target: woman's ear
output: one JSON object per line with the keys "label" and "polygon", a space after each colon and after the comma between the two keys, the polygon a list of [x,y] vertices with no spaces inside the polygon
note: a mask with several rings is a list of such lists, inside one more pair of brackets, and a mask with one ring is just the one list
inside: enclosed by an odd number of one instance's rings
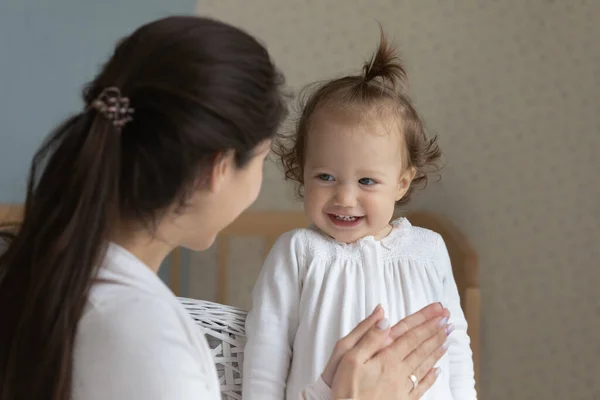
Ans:
{"label": "woman's ear", "polygon": [[214,193],[220,191],[223,185],[229,178],[234,166],[234,151],[228,151],[226,152],[218,153],[214,158],[211,167],[209,178],[208,187],[209,191]]}
{"label": "woman's ear", "polygon": [[408,167],[402,174],[398,182],[397,192],[396,197],[396,201],[401,200],[406,193],[410,187],[412,181],[416,175],[416,169],[413,167]]}

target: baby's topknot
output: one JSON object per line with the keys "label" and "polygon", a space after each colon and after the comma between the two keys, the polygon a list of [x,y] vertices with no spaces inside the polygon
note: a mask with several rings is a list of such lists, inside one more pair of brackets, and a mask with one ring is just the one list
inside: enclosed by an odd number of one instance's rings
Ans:
{"label": "baby's topknot", "polygon": [[408,80],[406,70],[395,50],[389,43],[382,29],[379,46],[369,61],[363,65],[362,72],[325,81],[307,86],[300,97],[300,113],[295,129],[291,134],[281,133],[274,145],[274,151],[280,158],[287,179],[297,182],[298,195],[302,198],[304,182],[304,167],[306,155],[306,147],[312,118],[318,109],[329,106],[346,108],[350,106],[353,113],[365,112],[364,116],[369,115],[370,110],[386,111],[397,120],[404,139],[406,157],[402,158],[403,168],[413,168],[415,176],[403,198],[396,203],[400,205],[408,203],[415,188],[425,186],[430,175],[438,172],[441,153],[437,143],[437,136],[430,137],[421,118],[408,94]]}
{"label": "baby's topknot", "polygon": [[383,85],[393,90],[398,90],[407,86],[408,77],[405,69],[401,61],[397,55],[395,48],[389,45],[386,37],[382,30],[381,35],[380,43],[377,50],[369,61],[363,67],[363,78],[366,83],[373,83],[379,79]]}

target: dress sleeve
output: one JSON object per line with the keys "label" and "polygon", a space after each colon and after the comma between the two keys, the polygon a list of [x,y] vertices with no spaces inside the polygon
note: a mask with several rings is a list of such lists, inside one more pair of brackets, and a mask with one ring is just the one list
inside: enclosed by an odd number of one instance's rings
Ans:
{"label": "dress sleeve", "polygon": [[303,240],[301,235],[294,231],[285,234],[278,239],[266,259],[253,290],[252,299],[252,308],[248,314],[246,324],[247,342],[245,348],[243,371],[243,400],[281,400],[285,398],[286,382],[292,357],[293,342],[296,334],[299,318],[299,302],[301,290],[300,267],[303,262]]}
{"label": "dress sleeve", "polygon": [[448,338],[450,346],[449,345],[448,353],[450,364],[450,386],[454,398],[464,400],[475,400],[477,397],[475,389],[474,370],[472,352],[470,345],[470,339],[467,333],[467,322],[461,307],[459,294],[453,274],[449,255],[445,244],[441,236],[438,236],[436,248],[436,254],[439,265],[440,272],[443,280],[444,300],[444,306],[449,309],[451,315],[449,322],[453,324],[455,329]]}
{"label": "dress sleeve", "polygon": [[299,400],[331,400],[331,388],[325,383],[320,376],[317,381],[310,385],[305,388],[302,392]]}

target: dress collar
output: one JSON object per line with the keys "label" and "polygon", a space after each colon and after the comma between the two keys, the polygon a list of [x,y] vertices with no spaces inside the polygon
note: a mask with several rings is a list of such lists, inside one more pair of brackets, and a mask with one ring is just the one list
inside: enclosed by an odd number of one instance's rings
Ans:
{"label": "dress collar", "polygon": [[313,225],[312,229],[324,236],[330,241],[346,249],[350,250],[357,247],[361,248],[365,246],[375,244],[378,242],[385,248],[389,250],[395,247],[400,239],[404,236],[406,230],[412,226],[406,218],[400,217],[391,222],[392,229],[389,234],[380,240],[376,240],[373,235],[366,236],[352,243],[344,243],[337,241],[324,233]]}

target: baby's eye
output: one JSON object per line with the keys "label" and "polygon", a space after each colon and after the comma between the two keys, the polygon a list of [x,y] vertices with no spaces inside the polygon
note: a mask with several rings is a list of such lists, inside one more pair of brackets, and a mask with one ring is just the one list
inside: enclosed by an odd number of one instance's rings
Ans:
{"label": "baby's eye", "polygon": [[360,178],[358,182],[362,185],[373,185],[377,183],[376,181],[370,178]]}
{"label": "baby's eye", "polygon": [[320,180],[327,181],[333,181],[334,179],[335,178],[331,175],[327,174],[319,174],[318,177]]}

